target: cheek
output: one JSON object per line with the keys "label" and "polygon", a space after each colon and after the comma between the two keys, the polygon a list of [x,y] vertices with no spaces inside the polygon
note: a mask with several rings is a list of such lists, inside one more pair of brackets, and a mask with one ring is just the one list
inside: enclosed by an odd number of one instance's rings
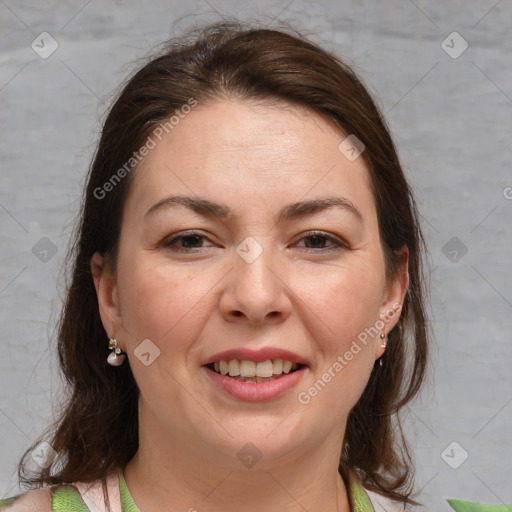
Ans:
{"label": "cheek", "polygon": [[375,325],[378,319],[383,280],[377,266],[372,267],[373,272],[368,272],[369,266],[340,268],[328,273],[303,273],[300,282],[300,294],[304,301],[310,322],[308,328],[314,337],[318,353],[317,366],[313,368],[311,378],[299,397],[299,403],[308,404],[321,415],[333,415],[331,420],[336,421],[337,414],[331,414],[334,409],[344,417],[357,402],[367,383],[374,365],[374,348],[377,343]]}
{"label": "cheek", "polygon": [[163,352],[175,352],[185,347],[188,340],[192,340],[203,324],[204,304],[201,299],[209,291],[208,283],[197,274],[191,274],[188,269],[174,267],[171,272],[167,265],[153,263],[147,258],[142,257],[128,262],[121,266],[118,278],[121,307],[121,315],[127,338],[126,342],[133,348],[145,338],[152,340]]}
{"label": "cheek", "polygon": [[313,272],[302,272],[296,278],[292,289],[297,290],[312,319],[316,319],[319,329],[316,334],[324,333],[325,341],[330,340],[333,349],[341,351],[355,338],[366,329],[374,325],[379,318],[384,278],[384,273],[379,271],[379,267],[362,264],[341,267],[324,271],[317,269]]}

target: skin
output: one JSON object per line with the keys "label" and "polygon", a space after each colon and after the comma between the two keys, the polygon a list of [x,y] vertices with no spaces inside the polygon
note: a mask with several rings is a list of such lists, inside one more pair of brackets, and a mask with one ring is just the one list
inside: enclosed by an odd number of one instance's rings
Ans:
{"label": "skin", "polygon": [[[112,272],[98,253],[91,262],[104,328],[110,337],[115,337],[127,357],[141,392],[139,404],[140,448],[123,473],[137,505],[146,512],[166,510],[233,511],[349,511],[347,492],[337,471],[348,414],[363,392],[374,363],[384,352],[378,335],[369,338],[358,354],[306,406],[298,402],[298,393],[307,390],[349,348],[358,335],[403,301],[408,283],[406,247],[400,252],[401,266],[395,278],[387,281],[375,205],[364,158],[349,161],[337,148],[345,135],[319,115],[284,103],[258,104],[231,98],[196,107],[148,154],[137,170],[125,204],[116,273]],[[272,346],[298,353],[310,363],[301,383],[278,398],[256,402],[241,401],[218,390],[207,376],[200,362],[219,352],[238,347],[257,349]],[[231,207],[234,216],[229,219],[207,218],[182,205],[157,208],[146,216],[146,212],[165,197],[179,194],[202,198]],[[333,196],[347,198],[362,216],[335,206],[306,216],[275,223],[281,208],[291,203]],[[252,236],[264,250],[252,264],[241,258],[235,248]],[[133,352],[147,338],[160,349],[160,355],[146,367]],[[252,468],[244,467],[236,453],[250,441],[263,456]],[[204,238],[179,240],[168,246],[163,243],[188,230],[194,230]],[[396,314],[381,331],[389,332],[399,319]],[[311,229],[331,238],[311,238]]]}

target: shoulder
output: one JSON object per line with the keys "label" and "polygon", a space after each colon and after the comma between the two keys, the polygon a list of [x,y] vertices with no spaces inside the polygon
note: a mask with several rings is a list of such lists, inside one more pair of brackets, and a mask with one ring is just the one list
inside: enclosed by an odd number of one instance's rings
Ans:
{"label": "shoulder", "polygon": [[27,491],[10,498],[0,500],[0,512],[34,512],[38,511],[43,512],[51,512],[54,510],[52,505],[54,493],[58,492],[61,496],[64,495],[70,497],[77,491],[68,486],[59,486],[57,487],[48,487]]}
{"label": "shoulder", "polygon": [[[93,510],[100,512],[107,509],[102,479],[91,482],[79,482],[45,487],[40,489],[30,490],[10,498],[0,500],[0,512],[89,512]],[[106,478],[107,500],[113,512],[121,512],[118,475],[114,474]]]}
{"label": "shoulder", "polygon": [[420,506],[415,506],[401,502],[395,501],[389,498],[367,488],[363,483],[356,473],[352,472],[350,475],[351,489],[354,506],[354,512],[428,512]]}
{"label": "shoulder", "polygon": [[373,507],[374,512],[428,512],[421,507],[400,503],[385,497],[375,492],[371,491],[367,489],[363,489],[369,498]]}
{"label": "shoulder", "polygon": [[0,501],[0,512],[66,512],[70,511],[77,512],[90,512],[81,495],[76,485],[66,485],[52,486],[34,490],[27,491],[17,496]]}

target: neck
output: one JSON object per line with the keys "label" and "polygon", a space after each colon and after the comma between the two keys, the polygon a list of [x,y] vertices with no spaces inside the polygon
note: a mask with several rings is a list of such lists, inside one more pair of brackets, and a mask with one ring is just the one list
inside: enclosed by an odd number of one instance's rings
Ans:
{"label": "neck", "polygon": [[[295,447],[287,452],[273,457],[262,455],[261,459],[252,465],[245,466],[238,458],[225,455],[231,451],[226,447],[214,451],[189,433],[173,433],[158,431],[153,424],[150,428],[141,423],[139,435],[139,450],[124,470],[124,476],[131,494],[141,512],[181,511],[196,512],[208,511],[237,512],[241,510],[248,512],[272,511],[276,510],[288,512],[350,512],[350,505],[345,485],[337,470],[343,436],[334,436],[317,446]],[[245,447],[248,452],[261,453],[254,447]]]}

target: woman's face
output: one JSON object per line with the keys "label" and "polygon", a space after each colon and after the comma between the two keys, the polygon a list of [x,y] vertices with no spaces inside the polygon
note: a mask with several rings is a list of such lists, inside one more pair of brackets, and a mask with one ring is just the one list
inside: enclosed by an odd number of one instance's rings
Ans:
{"label": "woman's face", "polygon": [[364,158],[349,159],[337,148],[346,137],[318,115],[284,104],[266,106],[235,100],[226,100],[193,108],[146,156],[135,173],[125,205],[116,276],[101,270],[101,260],[96,254],[93,265],[103,323],[109,336],[117,338],[128,359],[141,393],[139,415],[142,431],[162,439],[173,439],[212,460],[235,455],[249,441],[269,460],[292,453],[297,456],[329,440],[341,447],[347,415],[362,393],[376,359],[382,355],[380,332],[389,332],[396,322],[407,284],[406,253],[401,270],[393,281],[387,281],[375,206]]}

